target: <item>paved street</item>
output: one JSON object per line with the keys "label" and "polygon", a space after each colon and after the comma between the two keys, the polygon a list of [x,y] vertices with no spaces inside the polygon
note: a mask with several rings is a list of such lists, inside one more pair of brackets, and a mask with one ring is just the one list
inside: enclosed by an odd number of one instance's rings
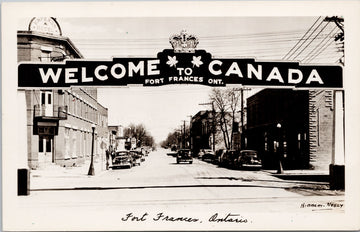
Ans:
{"label": "paved street", "polygon": [[[344,213],[344,192],[326,190],[326,183],[282,180],[273,176],[267,171],[255,171],[233,170],[221,168],[216,165],[195,159],[193,164],[177,164],[174,157],[166,155],[168,150],[160,149],[151,153],[141,165],[128,169],[105,170],[102,166],[103,162],[96,162],[97,171],[95,176],[88,177],[86,167],[73,169],[58,175],[49,171],[33,171],[31,179],[31,192],[29,196],[19,197],[19,212],[30,225],[36,225],[41,227],[43,222],[56,220],[73,215],[83,215],[73,222],[82,223],[90,222],[82,216],[87,215],[90,219],[105,218],[122,223],[130,223],[119,218],[127,219],[127,214],[132,213],[138,217],[143,216],[147,219],[154,219],[159,212],[169,213],[178,217],[183,216],[196,217],[206,221],[215,213],[224,217],[229,213],[244,213],[248,214],[269,213],[313,213],[320,214],[332,212],[337,213]],[[54,229],[50,226],[45,229]],[[91,216],[86,212],[92,212]],[[129,215],[129,221],[133,215]],[[40,224],[31,224],[35,222]]]}

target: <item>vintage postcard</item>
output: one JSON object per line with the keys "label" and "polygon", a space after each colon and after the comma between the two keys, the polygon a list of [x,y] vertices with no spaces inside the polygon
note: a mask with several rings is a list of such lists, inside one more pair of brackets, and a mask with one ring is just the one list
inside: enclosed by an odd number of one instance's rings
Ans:
{"label": "vintage postcard", "polygon": [[358,142],[359,138],[358,105],[359,47],[357,43],[360,3],[356,2],[285,1],[247,2],[164,2],[140,1],[132,2],[2,3],[2,157],[3,231],[65,231],[196,230],[359,230]]}

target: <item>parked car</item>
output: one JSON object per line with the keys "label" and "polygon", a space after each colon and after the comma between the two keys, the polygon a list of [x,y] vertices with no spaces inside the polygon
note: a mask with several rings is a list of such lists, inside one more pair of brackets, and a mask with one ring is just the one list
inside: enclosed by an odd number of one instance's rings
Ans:
{"label": "parked car", "polygon": [[204,149],[203,152],[203,154],[201,158],[204,161],[208,161],[213,162],[215,158],[215,152],[214,154],[213,150],[209,149]]}
{"label": "parked car", "polygon": [[150,154],[151,148],[147,146],[143,147],[142,146],[141,150],[144,156],[148,156],[149,152]]}
{"label": "parked car", "polygon": [[222,163],[221,162],[221,159],[222,155],[227,151],[224,149],[218,149],[217,151],[216,149],[215,155],[215,159],[214,157],[213,163],[218,164]]}
{"label": "parked car", "polygon": [[177,145],[172,145],[171,150],[172,151],[177,151],[178,147],[177,149]]}
{"label": "parked car", "polygon": [[176,157],[178,152],[170,152],[166,154],[169,156]]}
{"label": "parked car", "polygon": [[130,153],[133,159],[133,163],[134,167],[135,165],[139,165],[140,167],[143,158],[143,154],[140,152],[136,150],[132,150],[131,152],[130,150]]}
{"label": "parked car", "polygon": [[247,169],[245,168],[260,169],[262,166],[262,162],[258,155],[257,151],[253,150],[242,150],[240,151],[240,155],[238,158],[236,162],[236,165],[238,168],[242,168]]}
{"label": "parked car", "polygon": [[188,149],[182,149],[178,150],[176,158],[177,163],[184,162],[190,162],[188,163],[192,164],[193,160],[192,154],[190,150]]}
{"label": "parked car", "polygon": [[115,151],[114,157],[112,160],[112,165],[108,166],[113,169],[115,168],[126,167],[131,168],[133,165],[133,158],[129,151],[117,151],[116,153]]}
{"label": "parked car", "polygon": [[237,150],[227,150],[227,151],[223,153],[220,159],[220,166],[231,168],[232,168],[236,167],[235,162],[236,164],[236,161],[239,157],[240,156],[240,152]]}
{"label": "parked car", "polygon": [[196,157],[200,159],[202,159],[202,157],[204,154],[204,149],[200,149],[199,152],[198,152]]}

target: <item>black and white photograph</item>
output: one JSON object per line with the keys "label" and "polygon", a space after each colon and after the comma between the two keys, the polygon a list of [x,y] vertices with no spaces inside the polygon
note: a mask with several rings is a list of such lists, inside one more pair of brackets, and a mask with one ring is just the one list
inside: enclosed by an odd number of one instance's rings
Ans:
{"label": "black and white photograph", "polygon": [[306,7],[302,1],[234,2],[163,2],[131,2],[7,3],[2,4],[2,194],[2,225],[4,231],[71,231],[196,230],[200,231],[223,230],[359,230],[359,195],[358,108],[358,46],[354,40],[360,18],[355,12],[360,9],[359,2],[308,2]]}

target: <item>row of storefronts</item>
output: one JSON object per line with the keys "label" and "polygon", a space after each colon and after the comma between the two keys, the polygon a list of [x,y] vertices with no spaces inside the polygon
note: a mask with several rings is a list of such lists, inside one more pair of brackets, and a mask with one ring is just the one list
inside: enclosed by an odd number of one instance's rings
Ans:
{"label": "row of storefronts", "polygon": [[[328,170],[331,162],[332,148],[334,143],[333,132],[334,123],[333,100],[333,90],[314,90],[270,89],[265,89],[246,99],[246,115],[243,126],[239,125],[239,119],[236,119],[234,124],[229,120],[233,135],[233,144],[232,149],[250,149],[258,151],[263,161],[263,168],[276,169],[278,165],[279,153],[281,156],[283,165],[285,169],[305,169]],[[213,143],[214,139],[216,150],[225,148],[222,137],[222,132],[217,124],[214,129],[212,122],[213,111],[199,111],[192,119],[191,133],[192,149],[196,153],[201,149],[213,149]],[[215,130],[215,136],[212,135]]]}

